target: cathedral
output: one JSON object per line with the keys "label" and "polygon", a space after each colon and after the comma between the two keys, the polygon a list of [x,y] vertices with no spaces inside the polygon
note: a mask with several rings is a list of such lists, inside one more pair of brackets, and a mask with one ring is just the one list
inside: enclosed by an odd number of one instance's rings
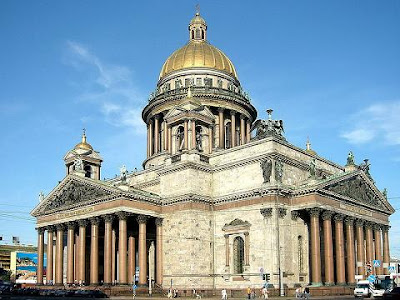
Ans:
{"label": "cathedral", "polygon": [[[197,12],[188,25],[188,42],[169,56],[163,65],[155,89],[141,115],[147,127],[147,157],[143,163],[143,170],[128,171],[122,166],[119,178],[100,180],[102,157],[89,143],[84,131],[81,142],[65,154],[66,177],[33,209],[38,235],[38,260],[37,285],[68,285],[78,282],[88,286],[132,286],[135,282],[138,287],[167,290],[172,287],[182,291],[202,290],[205,294],[224,289],[232,291],[253,287],[259,288],[266,284],[271,288],[288,289],[306,285],[328,289],[354,285],[357,278],[364,278],[369,274],[388,274],[389,254],[389,216],[395,212],[384,192],[379,191],[369,173],[369,161],[357,165],[351,151],[344,166],[319,156],[308,142],[305,150],[286,141],[282,120],[274,120],[272,110],[267,111],[268,119],[257,119],[257,112],[241,85],[234,64],[224,53],[207,41],[208,27],[201,15]],[[380,261],[380,265],[370,269],[373,260]]]}

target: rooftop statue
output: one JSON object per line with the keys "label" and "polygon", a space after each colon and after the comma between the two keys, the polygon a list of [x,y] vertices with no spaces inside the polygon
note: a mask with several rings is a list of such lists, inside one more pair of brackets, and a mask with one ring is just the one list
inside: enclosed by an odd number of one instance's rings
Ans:
{"label": "rooftop statue", "polygon": [[253,125],[251,129],[252,131],[256,128],[256,134],[255,138],[257,139],[261,139],[269,136],[273,136],[286,140],[283,136],[284,130],[283,124],[283,120],[272,120],[272,109],[268,109],[267,112],[268,116],[268,120],[257,120]]}
{"label": "rooftop statue", "polygon": [[355,165],[355,159],[353,154],[351,150],[348,154],[347,161],[347,165]]}

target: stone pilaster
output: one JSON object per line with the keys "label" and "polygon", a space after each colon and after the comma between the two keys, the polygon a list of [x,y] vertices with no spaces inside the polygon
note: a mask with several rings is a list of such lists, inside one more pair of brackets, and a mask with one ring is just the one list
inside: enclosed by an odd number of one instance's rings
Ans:
{"label": "stone pilaster", "polygon": [[163,242],[163,226],[162,228],[163,223],[163,219],[161,218],[156,218],[155,222],[156,226],[156,283],[160,285],[162,285],[163,281],[163,252],[162,248]]}
{"label": "stone pilaster", "polygon": [[242,145],[246,143],[245,132],[245,117],[242,113],[240,116],[240,138],[241,136],[240,144]]}
{"label": "stone pilaster", "polygon": [[220,149],[224,149],[225,147],[225,143],[224,138],[225,140],[224,127],[224,108],[218,108],[219,116],[219,147]]}
{"label": "stone pilaster", "polygon": [[74,233],[76,225],[75,222],[69,222],[67,225],[68,230],[67,233],[67,284],[73,284],[74,282],[74,248],[75,242],[74,238],[75,238]]}
{"label": "stone pilaster", "polygon": [[111,274],[112,270],[112,264],[111,259],[112,259],[111,255],[112,249],[112,226],[113,216],[111,215],[108,215],[104,216],[105,225],[104,244],[104,284],[111,284],[112,282],[112,278]]}
{"label": "stone pilaster", "polygon": [[100,219],[96,217],[90,219],[91,227],[91,235],[90,256],[90,284],[93,285],[98,285],[99,283],[99,270],[98,272],[99,256],[98,252],[99,250],[99,227]]}
{"label": "stone pilaster", "polygon": [[140,215],[137,217],[137,221],[139,225],[139,239],[138,244],[139,252],[138,256],[139,262],[139,285],[146,285],[147,283],[147,256],[146,235],[146,225],[148,218],[148,217],[144,215]]}
{"label": "stone pilaster", "polygon": [[335,239],[336,261],[336,268],[337,284],[340,285],[345,285],[346,283],[345,272],[345,253],[344,249],[345,249],[344,241],[343,222],[344,216],[341,214],[337,214],[334,216],[335,226]]}
{"label": "stone pilaster", "polygon": [[250,265],[250,254],[249,256],[250,248],[250,239],[249,232],[246,232],[244,233],[245,237],[245,246],[244,244],[245,250],[245,265],[248,266]]}
{"label": "stone pilaster", "polygon": [[332,226],[332,220],[333,212],[329,211],[324,211],[322,214],[323,223],[324,237],[324,249],[325,251],[324,255],[325,271],[325,285],[330,286],[335,284],[334,277],[334,272],[333,249]]}
{"label": "stone pilaster", "polygon": [[57,232],[56,239],[56,262],[55,266],[56,270],[55,283],[57,285],[62,285],[63,283],[63,250],[64,246],[63,242],[64,232],[64,225],[62,224],[57,224],[56,227]]}
{"label": "stone pilaster", "polygon": [[354,228],[354,218],[350,217],[346,217],[345,220],[346,236],[347,244],[346,242],[347,263],[346,267],[347,273],[347,283],[350,285],[354,285],[356,281],[355,280],[355,249]]}
{"label": "stone pilaster", "polygon": [[381,267],[377,267],[375,268],[376,272],[377,275],[381,275],[383,274],[382,261],[383,263],[382,250],[382,240],[381,229],[381,225],[377,224],[375,224],[373,228],[374,229],[375,243],[375,248],[374,246],[375,252],[375,259],[380,260],[381,262]]}
{"label": "stone pilaster", "polygon": [[249,143],[251,139],[251,125],[250,120],[247,120],[246,123],[246,137],[247,143]]}
{"label": "stone pilaster", "polygon": [[389,273],[388,269],[390,261],[389,242],[389,236],[388,232],[389,230],[389,226],[385,225],[382,227],[383,237],[383,262],[384,274],[388,274]]}
{"label": "stone pilaster", "polygon": [[[372,231],[373,223],[369,222],[365,222],[365,226],[366,244],[366,259],[367,263],[373,264],[374,257],[373,246],[373,233]],[[374,272],[373,268],[372,267],[372,272]]]}
{"label": "stone pilaster", "polygon": [[128,283],[127,276],[127,218],[128,214],[124,212],[121,212],[117,213],[119,220],[119,240],[118,238],[119,244],[119,283],[122,284],[126,284]]}
{"label": "stone pilaster", "polygon": [[47,264],[46,281],[46,285],[53,284],[54,279],[53,278],[53,267],[54,263],[53,256],[53,238],[54,238],[53,234],[55,230],[54,226],[48,226],[47,229]]}
{"label": "stone pilaster", "polygon": [[320,243],[320,229],[319,222],[320,208],[311,208],[309,211],[310,215],[311,249],[311,281],[314,286],[318,286],[322,285],[321,274],[321,266]]}
{"label": "stone pilaster", "polygon": [[157,153],[160,151],[159,138],[159,120],[160,116],[158,115],[157,114],[154,118],[155,122],[154,120],[154,152]]}
{"label": "stone pilaster", "polygon": [[38,236],[38,256],[37,275],[37,283],[38,285],[42,285],[43,283],[43,279],[44,259],[44,228],[37,228]]}
{"label": "stone pilaster", "polygon": [[232,110],[230,111],[231,119],[231,147],[235,147],[236,145],[236,112]]}
{"label": "stone pilaster", "polygon": [[86,229],[87,221],[85,220],[78,220],[79,230],[79,272],[78,270],[79,276],[79,280],[83,283],[87,282],[86,281],[86,252]]}
{"label": "stone pilaster", "polygon": [[360,275],[365,275],[365,256],[364,237],[364,231],[363,226],[364,224],[364,220],[360,219],[356,219],[356,229],[357,249],[357,274]]}

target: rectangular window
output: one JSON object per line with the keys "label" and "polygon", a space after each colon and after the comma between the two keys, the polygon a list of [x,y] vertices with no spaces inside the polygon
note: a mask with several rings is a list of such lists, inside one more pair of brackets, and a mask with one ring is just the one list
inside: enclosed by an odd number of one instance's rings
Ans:
{"label": "rectangular window", "polygon": [[208,87],[212,87],[212,79],[210,78],[205,78],[204,81],[205,86]]}
{"label": "rectangular window", "polygon": [[189,87],[190,85],[190,78],[186,78],[185,81],[185,87]]}
{"label": "rectangular window", "polygon": [[200,78],[196,78],[196,86],[201,86],[202,83],[202,79]]}

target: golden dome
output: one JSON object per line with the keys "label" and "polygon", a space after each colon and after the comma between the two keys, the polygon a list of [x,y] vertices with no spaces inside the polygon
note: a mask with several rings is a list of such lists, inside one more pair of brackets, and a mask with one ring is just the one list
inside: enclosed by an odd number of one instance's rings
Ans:
{"label": "golden dome", "polygon": [[196,13],[195,17],[193,17],[190,23],[190,25],[196,24],[200,24],[206,26],[206,24],[205,20],[201,17],[199,13]]}
{"label": "golden dome", "polygon": [[205,20],[200,15],[198,11],[189,24],[189,41],[186,45],[172,53],[165,62],[160,73],[160,79],[173,72],[183,70],[185,69],[198,68],[212,69],[224,72],[232,76],[237,79],[237,74],[234,66],[228,57],[221,51],[207,42],[207,26]]}
{"label": "golden dome", "polygon": [[226,55],[220,50],[203,40],[198,41],[196,40],[190,40],[187,44],[173,53],[165,62],[160,73],[160,79],[175,71],[193,68],[210,68],[227,73],[237,79],[237,74],[234,65]]}
{"label": "golden dome", "polygon": [[88,143],[87,144],[86,139],[85,128],[83,131],[82,137],[82,141],[75,146],[74,148],[75,150],[79,149],[88,150],[93,150],[92,146]]}

